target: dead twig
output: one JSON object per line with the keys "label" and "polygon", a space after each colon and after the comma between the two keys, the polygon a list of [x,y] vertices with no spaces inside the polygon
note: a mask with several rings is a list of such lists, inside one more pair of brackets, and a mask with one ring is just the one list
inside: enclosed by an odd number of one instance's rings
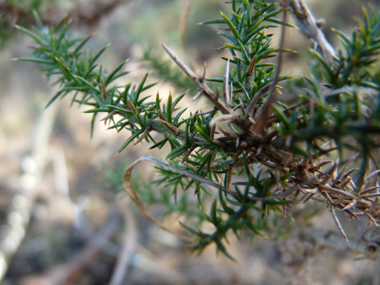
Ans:
{"label": "dead twig", "polygon": [[321,28],[321,24],[315,19],[310,10],[307,6],[304,0],[290,0],[289,6],[292,8],[291,10],[295,20],[297,26],[307,38],[311,40],[314,45],[314,49],[321,53],[327,61],[331,64],[335,56],[335,52],[333,48],[327,40]]}

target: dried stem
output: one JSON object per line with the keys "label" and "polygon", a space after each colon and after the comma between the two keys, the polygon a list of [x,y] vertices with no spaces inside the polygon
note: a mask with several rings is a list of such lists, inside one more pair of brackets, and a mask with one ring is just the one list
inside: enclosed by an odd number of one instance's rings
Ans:
{"label": "dried stem", "polygon": [[307,6],[304,0],[290,0],[289,6],[292,8],[292,13],[295,19],[297,27],[301,30],[304,35],[314,43],[314,49],[321,53],[328,62],[332,63],[335,56],[335,52],[333,48],[330,44],[326,39],[320,25],[315,19],[310,10]]}

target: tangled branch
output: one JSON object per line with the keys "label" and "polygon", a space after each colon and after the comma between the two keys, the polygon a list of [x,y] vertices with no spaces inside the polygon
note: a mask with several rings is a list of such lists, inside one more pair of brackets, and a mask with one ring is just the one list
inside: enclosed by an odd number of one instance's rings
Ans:
{"label": "tangled branch", "polygon": [[[127,59],[108,74],[95,63],[106,47],[94,56],[82,56],[82,49],[88,38],[69,40],[65,36],[68,26],[63,20],[47,33],[40,19],[36,18],[41,32],[36,33],[21,27],[17,28],[33,38],[37,44],[33,57],[18,59],[43,64],[47,75],[58,75],[61,88],[48,104],[75,92],[71,101],[90,107],[86,112],[93,115],[92,128],[97,115],[105,112],[102,121],[118,131],[130,131],[130,136],[120,148],[119,153],[133,142],[138,143],[145,141],[154,149],[169,145],[171,149],[167,156],[167,163],[145,156],[132,163],[124,173],[123,184],[130,197],[147,217],[161,227],[192,243],[191,250],[199,252],[213,242],[220,251],[229,256],[224,244],[230,231],[239,236],[247,230],[258,236],[270,230],[261,225],[274,211],[291,215],[291,205],[313,201],[329,206],[339,229],[346,236],[334,211],[341,210],[354,219],[364,216],[376,227],[379,222],[379,191],[376,153],[379,149],[380,121],[380,71],[372,64],[377,61],[380,48],[379,16],[374,12],[364,14],[363,22],[350,39],[338,31],[345,50],[336,54],[325,38],[313,16],[303,1],[284,1],[280,7],[258,1],[232,1],[232,14],[230,18],[221,11],[221,19],[211,20],[202,23],[221,25],[224,42],[221,48],[229,51],[231,56],[223,59],[226,63],[223,77],[207,78],[198,76],[166,44],[160,43],[167,53],[196,86],[198,91],[193,100],[203,95],[212,103],[212,109],[185,116],[186,108],[178,109],[186,92],[175,98],[170,93],[165,105],[158,93],[155,98],[143,97],[142,93],[155,85],[146,85],[147,73],[135,87],[130,82],[120,88],[111,83],[128,72],[120,72]],[[283,87],[279,84],[284,81],[292,82],[292,77],[281,76],[282,54],[293,51],[284,48],[285,27],[290,26],[285,19],[288,10],[292,11],[300,28],[316,45],[310,52],[318,66],[317,71],[311,71],[309,76],[303,76],[295,104],[289,106],[277,100],[275,96]],[[139,196],[145,195],[150,202],[162,202],[172,211],[177,211],[197,219],[200,225],[206,221],[214,226],[215,230],[207,233],[189,223],[182,223],[192,236],[185,235],[163,225],[147,210]],[[133,167],[144,159],[155,163],[159,178],[148,185],[144,191],[137,193],[130,182]],[[270,47],[273,34],[266,33],[268,29],[281,25],[279,48]],[[204,204],[213,199],[209,214],[204,212]],[[207,82],[219,83],[222,91],[212,89]],[[208,185],[218,189],[217,198],[209,193]],[[152,131],[161,134],[162,140],[156,142],[151,135]],[[197,198],[196,204],[188,198],[189,188]],[[162,190],[151,189],[152,183],[162,186]],[[333,161],[329,155],[339,156],[340,161]],[[270,63],[267,58],[277,57],[276,63]],[[275,17],[282,13],[282,20]],[[357,154],[350,158],[352,151]]]}

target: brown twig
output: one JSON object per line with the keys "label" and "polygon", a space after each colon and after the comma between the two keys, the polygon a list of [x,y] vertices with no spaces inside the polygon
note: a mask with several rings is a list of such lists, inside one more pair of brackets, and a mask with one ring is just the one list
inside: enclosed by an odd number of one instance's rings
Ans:
{"label": "brown twig", "polygon": [[333,59],[335,56],[335,52],[333,48],[327,40],[317,21],[315,19],[310,10],[307,6],[304,0],[290,0],[289,6],[291,7],[292,13],[295,19],[297,27],[301,30],[303,34],[313,42],[315,46],[314,49],[321,53],[328,62],[332,63]]}
{"label": "brown twig", "polygon": [[170,168],[175,168],[162,162],[152,157],[147,156],[143,156],[131,164],[129,166],[125,171],[123,177],[123,184],[124,188],[132,200],[137,206],[140,210],[143,213],[153,222],[158,226],[164,230],[170,232],[174,234],[185,241],[190,242],[192,241],[192,238],[181,233],[166,226],[156,219],[145,207],[142,203],[133,187],[133,186],[130,180],[132,171],[135,166],[142,161],[147,160],[154,162],[160,165],[166,165]]}
{"label": "brown twig", "polygon": [[[284,24],[281,27],[279,47],[279,54],[277,58],[276,68],[276,72],[273,81],[269,87],[268,96],[262,106],[258,110],[253,117],[253,119],[256,123],[253,128],[255,133],[261,136],[264,132],[265,128],[268,124],[267,123],[269,115],[270,117],[275,96],[275,91],[276,85],[278,81],[281,70],[283,53],[283,48],[286,28]],[[286,22],[287,12],[286,7],[283,7],[282,22],[284,23]]]}

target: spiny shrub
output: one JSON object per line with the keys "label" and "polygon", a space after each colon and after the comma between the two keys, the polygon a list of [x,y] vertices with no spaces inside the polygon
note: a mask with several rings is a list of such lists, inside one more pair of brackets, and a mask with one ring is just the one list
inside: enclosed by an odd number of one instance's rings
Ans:
{"label": "spiny shrub", "polygon": [[[179,109],[186,93],[174,96],[170,93],[165,103],[159,95],[151,97],[144,95],[154,84],[146,85],[147,73],[137,85],[130,83],[120,86],[112,84],[127,72],[120,72],[127,60],[108,73],[96,62],[107,46],[94,55],[82,51],[89,38],[73,38],[69,33],[69,23],[64,18],[54,27],[46,28],[35,13],[37,27],[31,30],[17,27],[36,41],[33,56],[17,59],[39,63],[43,67],[41,71],[49,78],[54,76],[60,89],[50,100],[48,105],[69,95],[72,102],[89,107],[85,112],[93,116],[91,129],[99,117],[118,132],[128,132],[130,136],[117,152],[122,152],[128,145],[142,142],[151,149],[171,146],[164,162],[149,156],[142,157],[130,165],[120,179],[131,198],[148,217],[160,226],[191,242],[190,248],[198,253],[213,242],[227,256],[225,243],[230,232],[238,236],[246,232],[265,236],[269,229],[268,218],[279,213],[291,215],[291,205],[313,201],[329,206],[340,231],[345,234],[335,213],[336,209],[344,212],[351,218],[367,217],[371,224],[378,226],[379,216],[378,156],[380,127],[380,74],[378,60],[380,49],[380,16],[373,9],[367,10],[350,37],[339,31],[334,31],[343,44],[343,50],[335,52],[326,40],[318,23],[302,1],[289,1],[279,4],[249,0],[229,1],[232,11],[230,17],[221,12],[221,18],[203,22],[204,25],[218,25],[221,29],[220,35],[224,41],[220,48],[229,50],[229,58],[220,58],[225,64],[224,76],[209,79],[197,75],[163,42],[162,47],[193,83],[198,91],[193,99],[203,96],[210,102],[210,110],[200,110],[185,117],[185,108]],[[283,53],[292,52],[283,47],[285,30],[294,27],[286,22],[288,12],[293,14],[297,26],[314,43],[310,55],[316,63],[308,75],[295,78],[280,75]],[[149,213],[142,200],[146,203],[161,203],[167,206],[167,213],[175,211],[186,217],[181,224],[186,231],[179,233],[165,226]],[[134,166],[145,159],[154,163],[159,178],[150,184],[131,183],[131,173]],[[293,86],[289,91],[296,99],[289,105],[279,101],[275,95],[285,86]],[[272,45],[273,34],[268,33],[275,28],[279,31],[280,43],[278,48]],[[202,232],[202,223],[213,224],[213,232]],[[216,82],[219,87],[212,89],[209,82]],[[152,133],[160,133],[158,140],[153,138]],[[161,190],[152,187],[153,183],[161,186]],[[274,56],[275,62],[268,61]]]}

